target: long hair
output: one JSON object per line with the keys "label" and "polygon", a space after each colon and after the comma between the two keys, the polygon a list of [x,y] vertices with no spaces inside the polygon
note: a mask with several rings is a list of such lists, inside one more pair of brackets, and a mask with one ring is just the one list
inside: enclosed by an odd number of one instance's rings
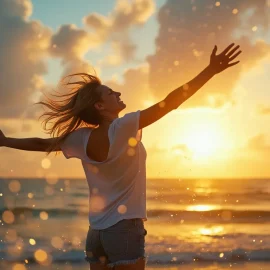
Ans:
{"label": "long hair", "polygon": [[[57,101],[50,98],[45,95],[48,101],[42,101],[35,103],[44,105],[51,110],[50,111],[43,113],[39,118],[46,116],[48,117],[42,121],[45,132],[55,138],[56,138],[46,151],[48,156],[54,149],[58,149],[63,140],[68,136],[68,134],[82,126],[93,127],[97,127],[101,122],[101,116],[94,106],[96,102],[101,100],[101,93],[97,91],[97,87],[101,85],[101,80],[96,76],[85,73],[76,73],[64,77],[61,81],[62,85],[69,87],[72,86],[71,93],[56,95],[50,94],[53,96],[60,98],[65,98],[65,99]],[[80,79],[72,82],[70,81],[75,76],[80,76]],[[53,120],[52,127],[47,127],[51,120]],[[67,78],[68,82],[64,82]]]}

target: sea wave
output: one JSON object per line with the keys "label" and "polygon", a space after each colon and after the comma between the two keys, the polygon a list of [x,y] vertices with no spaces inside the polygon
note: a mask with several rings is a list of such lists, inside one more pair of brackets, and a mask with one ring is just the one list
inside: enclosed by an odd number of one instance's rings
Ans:
{"label": "sea wave", "polygon": [[[254,250],[236,249],[229,252],[182,252],[174,253],[164,252],[153,254],[146,254],[147,260],[147,265],[156,264],[186,264],[196,262],[223,263],[224,262],[230,263],[239,262],[247,262],[270,261],[270,249],[260,250]],[[54,252],[47,251],[47,253],[54,263],[79,263],[84,261],[85,257],[83,249],[74,249],[67,251],[63,252],[59,251],[52,251]],[[18,257],[9,255],[5,252],[1,250],[0,255],[6,262],[23,262],[28,259],[28,263],[36,263],[35,257],[33,256],[33,252],[29,251],[19,255]]]}
{"label": "sea wave", "polygon": [[[245,210],[247,211],[239,210],[225,209],[205,211],[196,211],[178,210],[156,209],[148,210],[147,213],[148,218],[159,219],[169,219],[173,222],[178,222],[182,220],[186,222],[196,222],[201,221],[201,222],[234,223],[255,223],[270,222],[270,211],[254,210]],[[87,207],[85,206],[73,204],[73,207],[65,208],[49,208],[51,209],[43,208],[32,208],[28,207],[4,208],[0,209],[0,216],[7,210],[12,211],[15,217],[20,217],[22,213],[25,217],[39,218],[41,212],[46,212],[50,218],[54,218],[81,216],[87,216],[88,214]]]}

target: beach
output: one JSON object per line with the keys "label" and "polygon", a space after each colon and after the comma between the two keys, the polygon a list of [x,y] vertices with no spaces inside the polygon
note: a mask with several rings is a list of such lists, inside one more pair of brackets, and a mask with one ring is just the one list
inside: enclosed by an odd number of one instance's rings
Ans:
{"label": "beach", "polygon": [[[266,179],[256,180],[195,180],[173,179],[147,179],[147,220],[144,225],[147,231],[145,248],[147,260],[147,269],[185,269],[189,270],[242,269],[270,269],[270,236],[269,187],[270,181]],[[86,180],[78,179],[1,179],[0,204],[1,212],[0,241],[0,254],[1,258],[0,269],[60,269],[90,269],[84,258],[84,251],[85,239],[89,224],[88,219],[88,192]],[[15,185],[20,186],[19,190],[14,192]]]}

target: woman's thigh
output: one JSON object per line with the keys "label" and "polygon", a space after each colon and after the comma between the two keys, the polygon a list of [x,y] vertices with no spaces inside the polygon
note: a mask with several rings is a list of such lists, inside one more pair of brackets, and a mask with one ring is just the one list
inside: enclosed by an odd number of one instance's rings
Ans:
{"label": "woman's thigh", "polygon": [[119,267],[117,269],[145,269],[141,266],[145,264],[145,236],[147,232],[144,227],[144,222],[140,219],[132,219],[130,220],[122,220],[113,226],[107,229],[101,231],[100,239],[103,247],[108,259],[108,267]]}

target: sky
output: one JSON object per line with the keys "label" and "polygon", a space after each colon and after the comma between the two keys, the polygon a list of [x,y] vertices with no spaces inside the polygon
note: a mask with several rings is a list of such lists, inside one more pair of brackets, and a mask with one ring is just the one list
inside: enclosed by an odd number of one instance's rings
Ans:
{"label": "sky", "polygon": [[[270,88],[270,34],[269,21],[270,0],[204,0],[120,0],[116,1],[68,0],[49,1],[29,0],[1,0],[0,5],[0,105],[0,128],[7,137],[22,138],[49,138],[38,118],[44,110],[32,104],[41,99],[43,91],[49,92],[56,88],[59,81],[63,76],[72,72],[92,72],[94,68],[103,83],[120,92],[127,107],[121,114],[144,109],[164,99],[170,92],[192,79],[208,65],[212,50],[217,44],[219,53],[232,42],[241,46],[240,64],[217,75],[181,106],[150,126],[143,129],[143,142],[147,151],[147,176],[153,178],[265,178],[270,176]],[[56,175],[60,177],[84,178],[84,173],[79,160],[74,159],[66,160],[62,154],[56,156],[52,154],[46,158],[45,153],[24,151],[2,147],[0,151],[0,177],[43,177]]]}

